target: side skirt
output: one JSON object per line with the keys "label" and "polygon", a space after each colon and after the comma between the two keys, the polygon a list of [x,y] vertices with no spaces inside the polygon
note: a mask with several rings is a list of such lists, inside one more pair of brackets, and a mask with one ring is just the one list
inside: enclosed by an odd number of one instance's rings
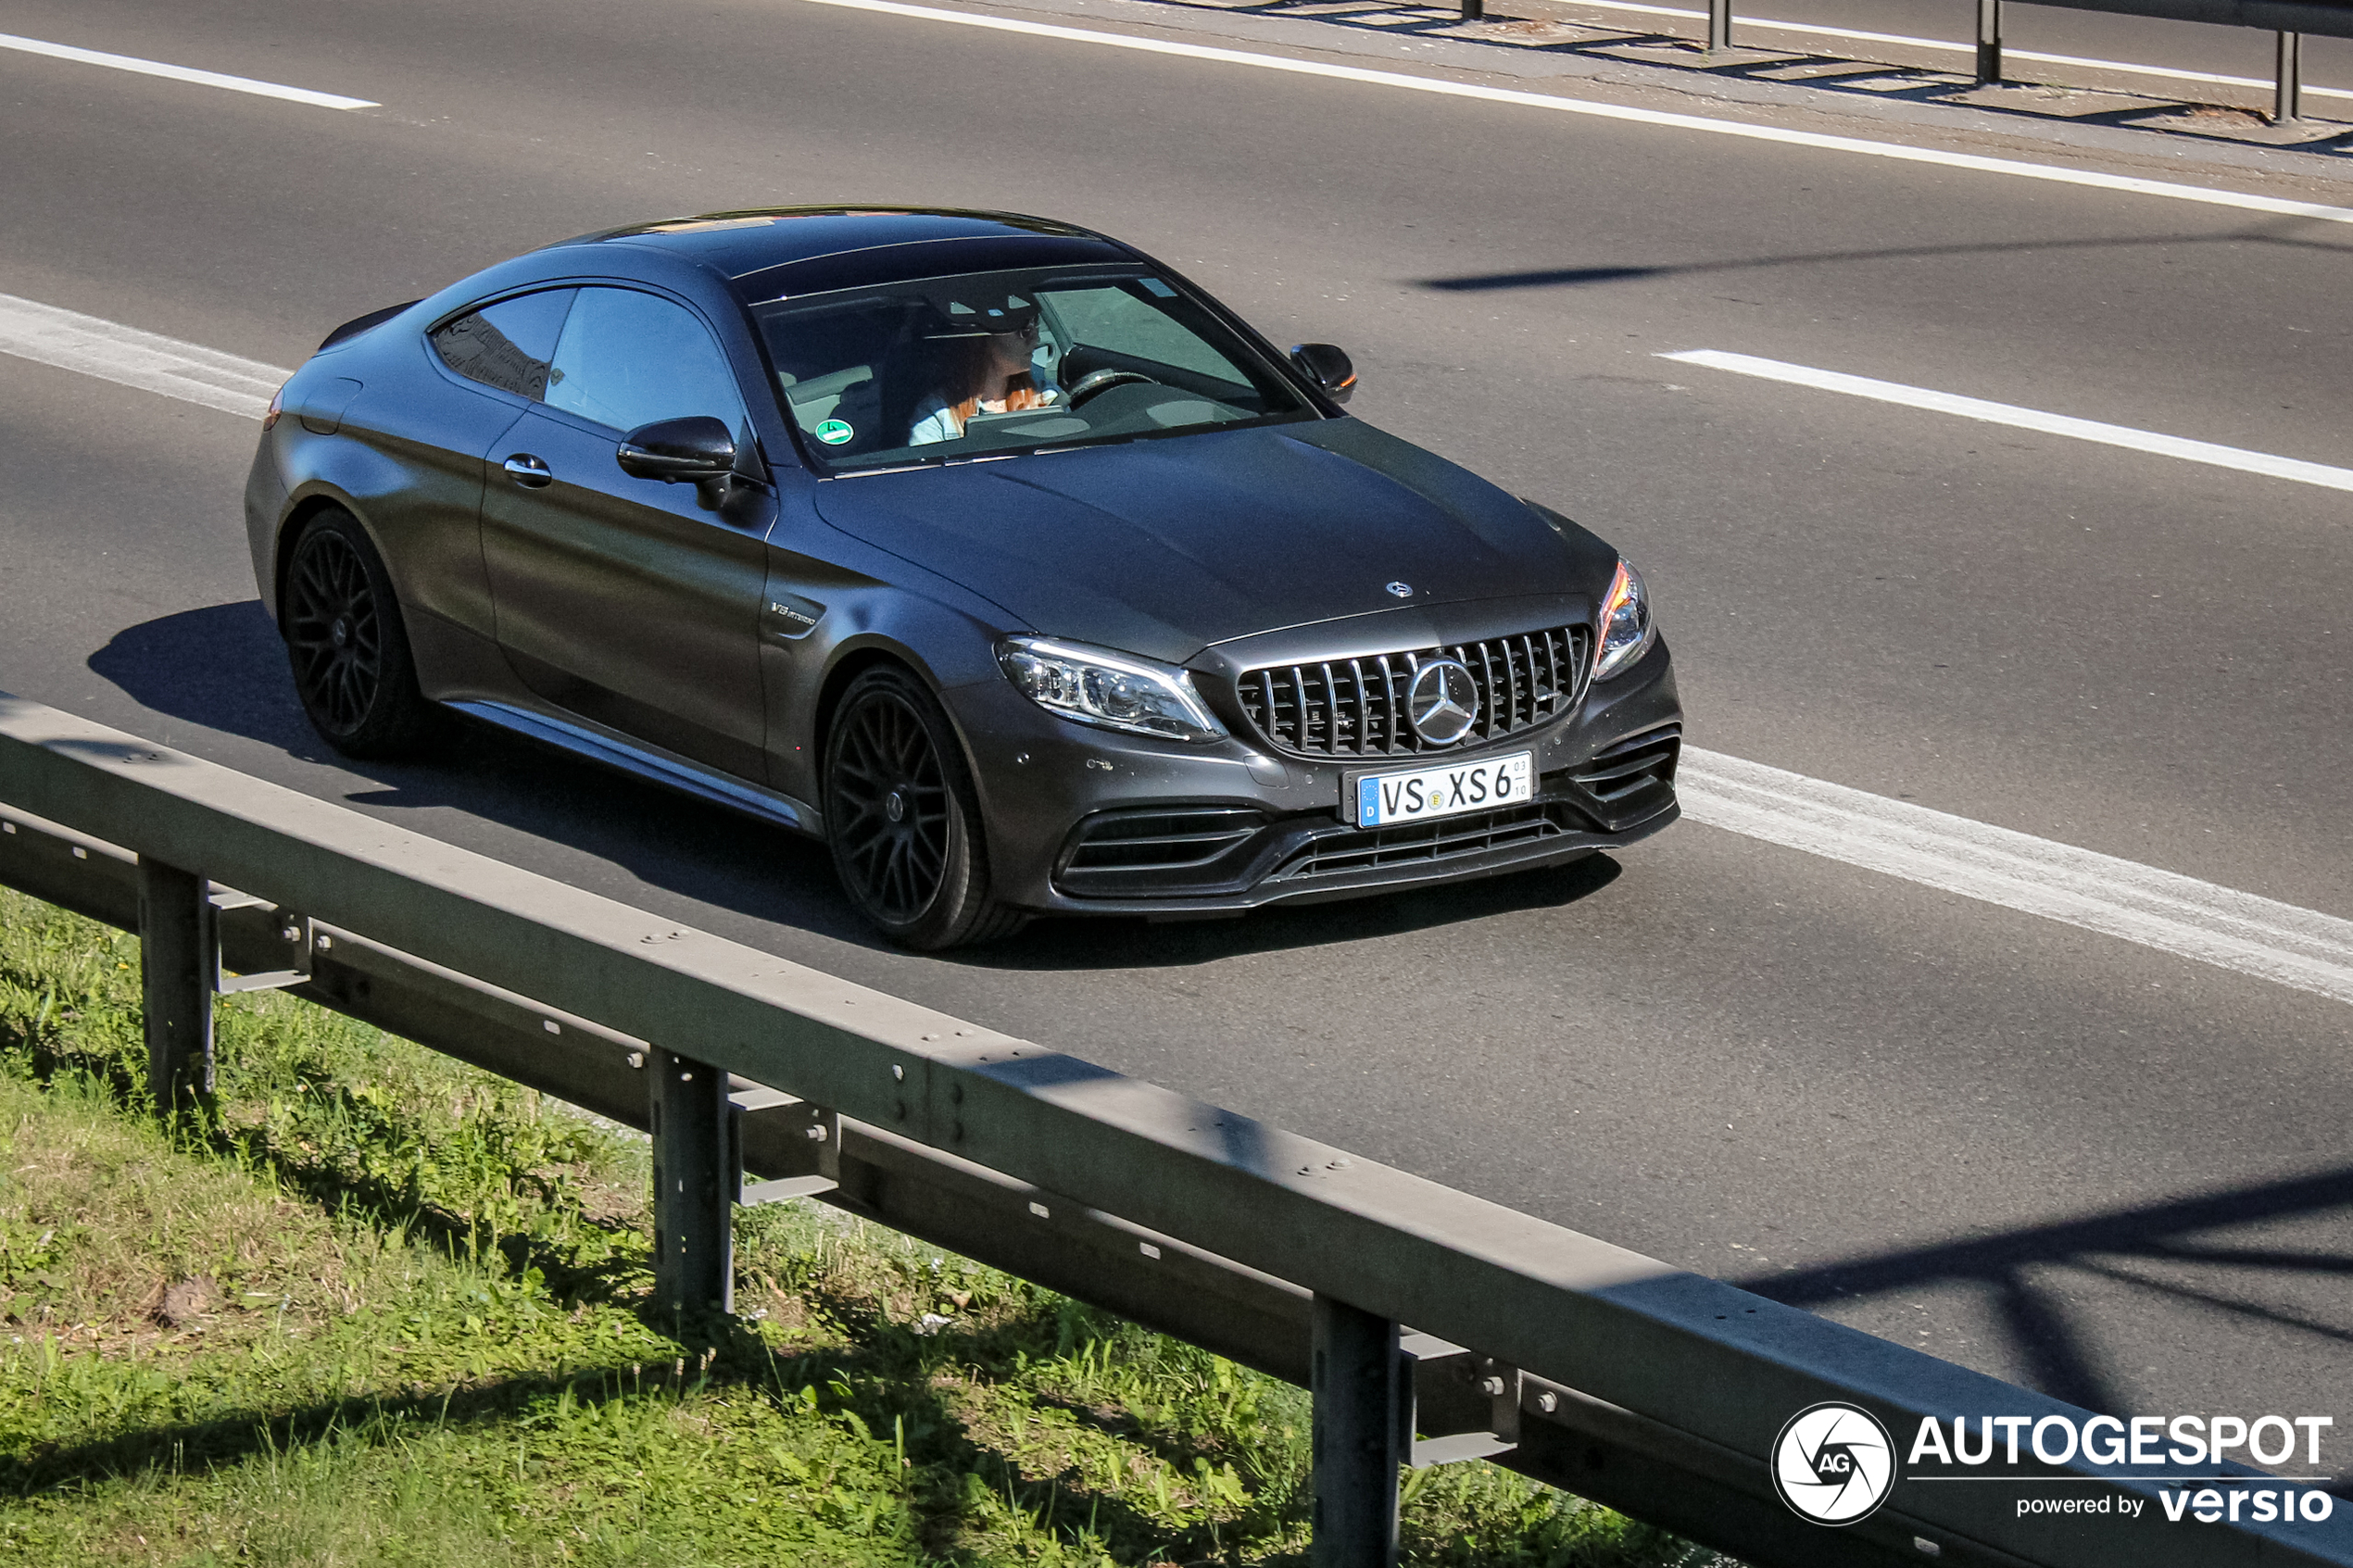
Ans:
{"label": "side skirt", "polygon": [[598,728],[492,700],[452,700],[446,705],[471,717],[636,776],[820,839],[824,836],[821,813],[808,803],[654,750]]}

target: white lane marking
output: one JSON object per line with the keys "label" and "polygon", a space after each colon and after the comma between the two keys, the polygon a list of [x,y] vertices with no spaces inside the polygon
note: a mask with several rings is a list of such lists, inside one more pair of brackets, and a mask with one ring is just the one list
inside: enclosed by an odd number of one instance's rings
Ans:
{"label": "white lane marking", "polygon": [[1683,130],[2185,201],[2287,217],[2353,224],[2353,208],[2103,172],[1683,114],[1212,46],[1126,35],[884,0],[808,0],[808,3],[1033,36],[1217,62],[1646,125]]}
{"label": "white lane marking", "polygon": [[[2003,52],[2006,60],[2021,60],[2205,83],[2269,89],[2276,85],[2269,80],[2077,56],[2006,47]],[[1975,44],[1819,25],[1772,20],[1744,16],[1738,17],[1740,27],[1914,47],[1973,56]],[[1567,0],[1578,7],[1705,20],[1706,11],[1635,3],[1631,0]],[[2305,85],[2302,90],[2306,95],[2353,99],[2353,91]]]}
{"label": "white lane marking", "polygon": [[[1686,814],[1694,821],[1883,873],[2102,933],[2191,959],[2353,1003],[2353,922],[2180,875],[1718,753],[1686,747],[1677,786]],[[255,418],[290,371],[81,315],[0,295],[0,350]]]}
{"label": "white lane marking", "polygon": [[373,101],[331,94],[6,34],[0,34],[0,47],[36,55],[324,107],[349,110],[382,107]]}
{"label": "white lane marking", "polygon": [[271,395],[291,372],[265,364],[29,300],[0,294],[0,352],[252,418],[260,418]]}
{"label": "white lane marking", "polygon": [[2045,433],[2345,491],[2353,491],[2352,470],[1863,377],[1724,351],[1704,349],[1657,354],[1659,358]]}
{"label": "white lane marking", "polygon": [[1686,815],[1697,822],[2103,934],[2346,1002],[2353,1002],[2353,922],[2164,871],[1717,753],[1686,747],[1679,769],[1678,792]]}

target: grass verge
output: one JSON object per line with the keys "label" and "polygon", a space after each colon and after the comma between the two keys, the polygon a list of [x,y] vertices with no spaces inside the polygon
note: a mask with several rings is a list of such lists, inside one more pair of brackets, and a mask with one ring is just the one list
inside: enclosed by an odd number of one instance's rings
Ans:
{"label": "grass verge", "polygon": [[[648,1312],[647,1147],[499,1079],[279,995],[224,997],[219,1010],[220,1110],[210,1121],[167,1134],[146,1114],[134,939],[0,889],[0,1560],[36,1568],[90,1563],[395,1564],[1277,1564],[1299,1562],[1306,1542],[1307,1403],[1302,1392],[1013,1278],[814,1206],[782,1204],[737,1213],[738,1324],[721,1345],[688,1347]],[[1408,1562],[1471,1568],[1638,1568],[1724,1561],[1613,1513],[1478,1462],[1409,1474],[1403,1517]]]}

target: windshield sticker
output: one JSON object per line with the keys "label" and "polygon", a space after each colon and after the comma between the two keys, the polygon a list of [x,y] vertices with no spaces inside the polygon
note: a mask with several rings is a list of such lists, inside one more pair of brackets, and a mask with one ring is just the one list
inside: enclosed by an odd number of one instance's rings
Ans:
{"label": "windshield sticker", "polygon": [[828,419],[816,425],[812,433],[818,440],[830,445],[840,445],[854,439],[855,430],[849,422],[837,419]]}

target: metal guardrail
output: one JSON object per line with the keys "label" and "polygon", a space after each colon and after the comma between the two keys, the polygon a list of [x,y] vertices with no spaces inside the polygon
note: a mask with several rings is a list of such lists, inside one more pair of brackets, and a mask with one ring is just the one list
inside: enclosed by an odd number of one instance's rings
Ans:
{"label": "metal guardrail", "polygon": [[2289,1524],[2166,1518],[2155,1481],[2082,1460],[2007,1467],[2104,1508],[2137,1499],[2136,1518],[2092,1510],[2062,1519],[2012,1511],[2009,1488],[1899,1483],[1884,1507],[1843,1529],[1811,1524],[1780,1501],[1767,1461],[1785,1422],[1824,1400],[1855,1404],[1900,1435],[1958,1414],[2086,1419],[2085,1411],[1297,1135],[0,693],[0,883],[143,935],[153,1076],[162,1103],[208,1087],[212,994],[269,984],[653,1133],[659,1291],[678,1309],[726,1307],[730,1202],[803,1193],[1048,1286],[1315,1390],[1317,1564],[1373,1568],[1394,1561],[1397,1465],[1478,1455],[1768,1568],[1893,1563],[2175,1565],[2353,1563],[2353,1512]]}

